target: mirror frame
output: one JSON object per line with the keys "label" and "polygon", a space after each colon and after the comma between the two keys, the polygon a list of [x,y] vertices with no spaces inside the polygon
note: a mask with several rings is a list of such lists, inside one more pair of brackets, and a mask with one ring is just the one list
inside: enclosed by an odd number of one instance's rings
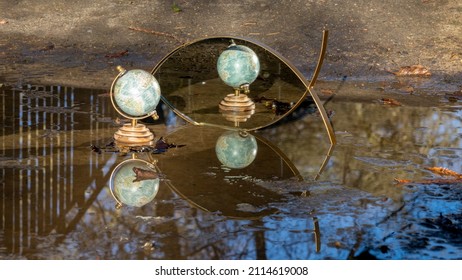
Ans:
{"label": "mirror frame", "polygon": [[[322,42],[317,64],[310,81],[289,61],[283,57],[280,53],[264,44],[251,39],[237,36],[231,36],[227,35],[223,36],[211,36],[191,41],[178,46],[160,60],[151,71],[151,75],[155,75],[164,62],[179,50],[188,46],[205,40],[214,39],[235,39],[249,42],[262,48],[275,56],[291,69],[304,85],[306,90],[302,97],[298,101],[285,115],[285,116],[289,114],[299,106],[304,100],[308,93],[309,93],[319,111],[328,135],[332,146],[336,144],[336,139],[333,127],[322,103],[318,95],[312,91],[322,66],[327,48],[328,30],[323,30]],[[254,131],[275,123],[282,118],[278,119],[266,125],[250,129],[237,128],[214,124],[195,121],[177,109],[161,94],[161,100],[180,117],[186,121],[195,125],[202,126],[215,126],[230,130],[237,130]]]}

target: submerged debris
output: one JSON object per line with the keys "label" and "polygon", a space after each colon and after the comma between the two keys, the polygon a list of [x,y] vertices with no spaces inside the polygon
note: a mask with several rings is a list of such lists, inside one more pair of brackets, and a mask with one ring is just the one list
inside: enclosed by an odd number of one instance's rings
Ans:
{"label": "submerged debris", "polygon": [[186,145],[179,145],[172,143],[167,143],[164,137],[160,137],[154,145],[133,146],[127,147],[118,147],[114,141],[109,142],[103,147],[95,145],[90,145],[91,150],[99,155],[103,152],[109,152],[116,153],[121,152],[125,153],[130,152],[139,153],[148,152],[154,154],[160,154],[165,152],[171,148],[180,148]]}

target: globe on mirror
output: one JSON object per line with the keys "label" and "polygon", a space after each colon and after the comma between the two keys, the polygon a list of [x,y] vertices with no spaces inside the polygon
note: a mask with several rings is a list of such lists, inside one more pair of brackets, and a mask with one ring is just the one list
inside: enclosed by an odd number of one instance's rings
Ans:
{"label": "globe on mirror", "polygon": [[230,46],[220,54],[217,63],[217,70],[220,78],[228,85],[236,89],[249,85],[255,81],[259,74],[260,70],[260,64],[259,59],[255,52],[249,47],[242,45],[236,45],[233,40]]}
{"label": "globe on mirror", "polygon": [[234,93],[229,94],[220,102],[219,106],[220,110],[227,120],[233,121],[236,127],[240,122],[245,121],[252,116],[255,111],[255,104],[247,95],[250,91],[250,84],[254,82],[260,73],[260,62],[258,57],[252,49],[246,46],[235,44],[234,40],[231,40],[231,43],[220,55],[217,62],[217,69],[220,79],[226,84],[234,88]]}
{"label": "globe on mirror", "polygon": [[258,148],[257,142],[255,136],[249,133],[241,131],[228,131],[220,135],[216,143],[215,149],[218,160],[226,167],[233,169],[241,169],[246,167],[250,165],[255,159],[257,154]]}
{"label": "globe on mirror", "polygon": [[146,161],[139,159],[130,159],[120,163],[113,171],[110,178],[109,185],[112,195],[119,205],[126,205],[134,207],[141,207],[152,201],[155,197],[159,189],[160,179],[163,176],[158,173],[153,165]]}
{"label": "globe on mirror", "polygon": [[126,70],[118,66],[119,73],[112,84],[111,89],[111,101],[117,112],[126,118],[130,119],[131,123],[126,124],[122,127],[114,134],[114,138],[117,143],[130,146],[137,145],[149,145],[154,137],[153,133],[143,124],[137,123],[137,120],[151,116],[157,120],[156,108],[160,100],[161,94],[160,86],[156,78],[148,72],[140,69]]}

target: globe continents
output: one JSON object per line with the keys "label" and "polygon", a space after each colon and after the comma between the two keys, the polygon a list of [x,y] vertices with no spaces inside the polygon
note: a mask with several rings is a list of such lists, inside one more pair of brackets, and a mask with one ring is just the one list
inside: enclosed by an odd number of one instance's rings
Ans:
{"label": "globe continents", "polygon": [[123,204],[136,207],[140,207],[152,201],[158,192],[160,181],[158,174],[148,162],[138,159],[132,159],[120,163],[114,170],[111,176],[110,186],[116,199]]}
{"label": "globe continents", "polygon": [[215,149],[216,151],[217,157],[222,164],[228,168],[237,169],[245,168],[253,162],[256,156],[258,147],[257,146],[257,142],[254,136],[250,134],[236,131],[229,131],[221,135],[217,140]]}
{"label": "globe continents", "polygon": [[242,45],[231,44],[228,48],[221,53],[217,62],[217,67],[218,73],[223,82],[234,88],[238,88],[242,85],[247,84],[251,84],[258,76],[260,69],[260,63],[258,57],[252,49]]}
{"label": "globe continents", "polygon": [[161,93],[159,84],[153,75],[143,70],[136,69],[127,71],[118,78],[115,83],[113,89],[114,100],[120,110],[129,117],[136,118],[148,116],[152,115],[155,111],[160,99]]}

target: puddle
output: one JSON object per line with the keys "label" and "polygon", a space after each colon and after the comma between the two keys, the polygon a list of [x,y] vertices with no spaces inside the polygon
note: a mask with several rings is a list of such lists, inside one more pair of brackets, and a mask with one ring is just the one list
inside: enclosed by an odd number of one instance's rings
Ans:
{"label": "puddle", "polygon": [[[0,90],[0,140],[0,259],[340,259],[363,258],[398,259],[461,259],[462,245],[459,235],[462,225],[462,184],[421,184],[421,180],[441,178],[425,168],[437,166],[460,172],[462,151],[461,134],[462,113],[458,107],[445,106],[435,107],[387,106],[375,103],[330,102],[327,108],[333,112],[332,119],[338,142],[332,151],[320,117],[315,112],[297,120],[284,122],[254,133],[258,149],[255,158],[248,166],[239,169],[227,168],[216,156],[216,141],[224,131],[208,127],[172,126],[183,122],[165,110],[159,122],[147,124],[157,137],[180,146],[158,153],[146,152],[134,153],[114,152],[111,145],[113,134],[122,123],[112,106],[107,91],[53,86],[30,85],[13,88],[4,85]],[[164,174],[154,198],[141,207],[118,206],[110,187],[110,181],[114,168],[133,156],[152,163]],[[397,184],[395,178],[412,180],[407,184]]]}

